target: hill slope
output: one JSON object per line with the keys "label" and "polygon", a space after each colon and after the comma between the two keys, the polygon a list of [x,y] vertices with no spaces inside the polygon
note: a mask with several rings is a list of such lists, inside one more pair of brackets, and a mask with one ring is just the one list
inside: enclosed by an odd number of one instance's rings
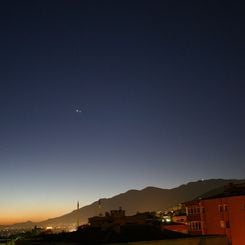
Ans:
{"label": "hill slope", "polygon": [[[101,199],[102,208],[102,212],[108,211],[113,209],[117,209],[121,207],[126,210],[126,215],[131,215],[137,212],[151,211],[162,210],[175,205],[195,198],[211,191],[218,188],[222,188],[225,184],[232,182],[244,182],[244,180],[233,180],[213,179],[208,180],[192,182],[172,189],[164,189],[153,187],[148,187],[144,189],[140,190],[130,190],[126,192],[107,199]],[[76,210],[72,211],[72,212],[59,217],[47,220],[38,224],[43,226],[63,224],[71,224],[76,222],[77,212]],[[80,217],[81,223],[87,223],[88,218],[93,216],[98,215],[99,211],[98,206],[98,202],[95,202],[90,205],[80,208]]]}

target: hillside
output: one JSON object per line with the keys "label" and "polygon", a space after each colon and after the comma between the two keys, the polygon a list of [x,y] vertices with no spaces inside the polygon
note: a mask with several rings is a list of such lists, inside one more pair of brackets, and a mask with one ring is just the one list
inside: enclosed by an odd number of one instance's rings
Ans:
{"label": "hillside", "polygon": [[[131,215],[137,212],[151,211],[162,210],[172,206],[186,201],[191,200],[197,197],[205,194],[217,189],[221,189],[226,184],[232,182],[244,182],[244,180],[235,180],[213,179],[208,180],[191,182],[172,189],[164,189],[153,187],[148,187],[144,189],[140,190],[130,190],[124,193],[114,196],[115,197],[101,199],[101,205],[102,207],[101,212],[103,213],[112,209],[117,209],[121,207],[126,210],[126,215]],[[62,216],[44,221],[38,224],[43,226],[63,224],[71,224],[76,222],[77,213],[76,209],[70,213],[66,214]],[[80,208],[80,217],[81,223],[87,223],[88,217],[98,215],[99,211],[98,206],[98,202],[95,202],[90,205]]]}

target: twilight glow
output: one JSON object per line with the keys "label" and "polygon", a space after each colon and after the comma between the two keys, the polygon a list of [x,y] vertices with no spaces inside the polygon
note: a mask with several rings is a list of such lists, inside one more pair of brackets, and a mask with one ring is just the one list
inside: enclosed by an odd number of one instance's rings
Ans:
{"label": "twilight glow", "polygon": [[171,188],[193,180],[215,178],[244,178],[245,168],[245,152],[244,69],[242,65],[244,61],[244,25],[239,5],[218,1],[212,2],[212,6],[194,1],[189,5],[180,1],[96,1],[92,3],[84,1],[50,1],[45,2],[28,1],[27,5],[19,1],[2,3],[0,19],[1,31],[0,118],[0,204],[0,224],[31,220],[38,221],[62,215],[75,209],[77,199],[81,207],[104,197],[109,197],[131,189],[139,189],[149,186]]}

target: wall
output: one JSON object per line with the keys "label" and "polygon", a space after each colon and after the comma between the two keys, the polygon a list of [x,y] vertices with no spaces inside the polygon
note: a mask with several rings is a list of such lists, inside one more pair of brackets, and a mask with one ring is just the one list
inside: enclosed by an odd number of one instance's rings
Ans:
{"label": "wall", "polygon": [[[201,201],[205,208],[206,209],[204,223],[204,234],[222,234],[227,236],[233,245],[240,245],[245,244],[245,196],[235,196],[233,197],[228,197],[213,199],[205,200]],[[219,208],[220,206],[223,207],[222,211],[220,213]],[[223,208],[226,206],[226,210]]]}

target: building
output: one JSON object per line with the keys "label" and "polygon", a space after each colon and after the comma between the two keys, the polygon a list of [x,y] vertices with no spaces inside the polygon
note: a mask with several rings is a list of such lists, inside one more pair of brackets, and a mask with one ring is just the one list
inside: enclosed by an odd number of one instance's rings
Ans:
{"label": "building", "polygon": [[204,227],[204,223],[203,225],[205,218],[204,219],[205,209],[201,200],[194,200],[185,203],[186,207],[186,209],[187,219],[186,219],[188,226],[188,231],[190,234],[197,235],[205,234],[202,228]]}
{"label": "building", "polygon": [[110,213],[108,212],[105,213],[105,216],[95,216],[88,219],[88,222],[91,227],[95,227],[103,229],[107,229],[111,227],[127,225],[152,225],[157,221],[156,217],[152,214],[148,212],[144,213],[138,213],[134,215],[130,216],[126,216],[125,214],[125,210],[122,210],[121,208],[117,210],[111,210]]}
{"label": "building", "polygon": [[187,217],[188,230],[190,234],[197,235],[226,235],[231,245],[238,245],[245,244],[245,184],[230,184],[226,186],[224,192],[204,199],[199,199],[191,201],[185,203],[186,207]]}

